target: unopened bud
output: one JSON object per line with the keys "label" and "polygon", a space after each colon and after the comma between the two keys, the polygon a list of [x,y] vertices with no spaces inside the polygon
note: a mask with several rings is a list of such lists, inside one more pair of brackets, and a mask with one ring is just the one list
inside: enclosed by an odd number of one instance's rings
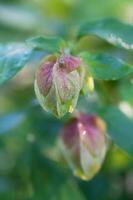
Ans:
{"label": "unopened bud", "polygon": [[104,159],[106,153],[107,147],[106,134],[106,130],[104,122],[99,118],[99,117],[91,115],[81,114],[79,116],[72,119],[68,122],[62,130],[60,136],[59,143],[62,153],[73,171],[74,174],[84,180],[88,180],[92,178],[99,170],[100,169]]}
{"label": "unopened bud", "polygon": [[81,66],[81,61],[79,57],[75,57],[70,55],[62,54],[59,56],[51,55],[44,59],[37,71],[36,75],[35,86],[35,92],[38,99],[41,105],[46,111],[50,111],[55,115],[58,117],[62,117],[65,113],[73,111],[77,103],[78,97],[82,86],[81,85],[81,70],[79,70]]}

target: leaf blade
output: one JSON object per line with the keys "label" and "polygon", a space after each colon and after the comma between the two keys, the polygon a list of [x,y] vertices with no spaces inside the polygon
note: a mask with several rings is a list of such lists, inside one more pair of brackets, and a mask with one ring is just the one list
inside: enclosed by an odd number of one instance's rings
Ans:
{"label": "leaf blade", "polygon": [[26,41],[28,45],[35,49],[45,51],[52,53],[58,52],[62,46],[63,48],[64,46],[64,40],[62,38],[58,37],[47,37],[41,36],[38,36],[31,38]]}
{"label": "leaf blade", "polygon": [[27,46],[24,44],[11,44],[9,45],[4,45],[0,47],[0,85],[1,85],[10,79],[14,76],[15,76],[17,72],[21,70],[29,60],[32,53],[32,49]]}
{"label": "leaf blade", "polygon": [[112,106],[107,108],[101,113],[101,116],[105,121],[107,125],[107,129],[109,134],[115,143],[119,146],[129,154],[133,156],[133,121],[127,117],[124,113],[117,108]]}
{"label": "leaf blade", "polygon": [[80,54],[80,55],[83,60],[87,65],[88,69],[88,72],[92,75],[94,79],[107,80],[117,80],[123,77],[129,75],[127,74],[133,73],[133,66],[130,66],[132,65],[126,63],[122,60],[116,57],[108,55],[108,54],[101,53],[97,54],[90,54],[86,52],[84,52]]}
{"label": "leaf blade", "polygon": [[133,26],[123,23],[118,20],[114,19],[103,19],[101,20],[100,20],[89,22],[85,24],[82,26],[81,27],[78,34],[78,38],[80,38],[86,35],[93,35],[98,37],[102,39],[115,46],[123,48],[129,50],[133,50]]}

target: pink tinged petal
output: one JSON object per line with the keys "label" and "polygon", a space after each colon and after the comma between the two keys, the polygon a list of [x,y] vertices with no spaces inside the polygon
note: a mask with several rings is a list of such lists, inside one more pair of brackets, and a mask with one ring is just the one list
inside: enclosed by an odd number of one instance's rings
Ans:
{"label": "pink tinged petal", "polygon": [[66,150],[70,154],[71,158],[75,164],[79,166],[80,164],[80,159],[79,154],[80,154],[79,137],[77,122],[77,119],[75,118],[73,119],[68,123],[65,126],[62,130],[61,133],[61,138],[63,142],[64,146]]}
{"label": "pink tinged petal", "polygon": [[76,82],[79,78],[79,74],[75,71],[76,72],[72,72],[68,74],[66,72],[64,69],[65,68],[60,68],[58,64],[59,63],[57,63],[54,75],[54,81],[56,85],[58,92],[58,94],[62,103],[66,103],[67,101],[71,100],[74,95],[75,95],[75,91],[78,90],[79,90],[77,85],[77,89],[76,87]]}
{"label": "pink tinged petal", "polygon": [[67,146],[71,148],[72,147],[74,143],[76,138],[78,137],[78,133],[77,120],[75,117],[74,119],[73,119],[68,123],[66,124],[62,131],[61,136],[64,142]]}
{"label": "pink tinged petal", "polygon": [[97,156],[101,154],[103,149],[103,147],[105,143],[105,136],[104,138],[105,131],[101,129],[97,126],[97,119],[99,119],[95,116],[91,116],[83,115],[83,113],[80,117],[80,126],[78,126],[79,128],[80,137],[83,143],[87,144],[88,148],[90,152],[93,156]]}
{"label": "pink tinged petal", "polygon": [[68,55],[61,55],[61,57],[59,59],[59,64],[60,66],[65,68],[68,73],[78,68],[81,64],[81,59],[78,57],[76,57]]}
{"label": "pink tinged petal", "polygon": [[47,62],[41,65],[37,72],[37,73],[36,77],[38,86],[41,93],[42,94],[45,96],[47,96],[48,93],[52,85],[53,74],[53,70],[54,62],[48,61]]}

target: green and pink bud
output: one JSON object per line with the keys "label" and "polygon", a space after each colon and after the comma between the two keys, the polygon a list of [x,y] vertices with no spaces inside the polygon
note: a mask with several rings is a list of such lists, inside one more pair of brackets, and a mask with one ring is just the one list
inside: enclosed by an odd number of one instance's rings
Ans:
{"label": "green and pink bud", "polygon": [[62,130],[60,135],[59,144],[63,155],[66,160],[70,166],[74,174],[84,180],[88,180],[90,179],[99,171],[104,160],[107,148],[106,128],[104,123],[99,117],[91,115],[84,114],[80,114],[80,115],[76,117],[71,119],[65,126]]}
{"label": "green and pink bud", "polygon": [[51,112],[58,117],[61,117],[68,112],[72,112],[75,107],[77,103],[78,98],[82,85],[82,81],[84,74],[83,70],[81,68],[81,61],[79,57],[76,57],[62,53],[62,54],[58,56],[54,55],[49,56],[44,59],[40,65],[36,73],[35,86],[35,92],[38,99],[41,105],[46,111],[50,111]]}

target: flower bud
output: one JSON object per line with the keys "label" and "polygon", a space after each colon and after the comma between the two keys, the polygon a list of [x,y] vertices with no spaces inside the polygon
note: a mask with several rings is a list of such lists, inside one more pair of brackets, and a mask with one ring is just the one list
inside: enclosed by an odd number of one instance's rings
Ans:
{"label": "flower bud", "polygon": [[62,130],[60,135],[59,144],[63,155],[73,171],[74,174],[84,180],[88,180],[92,178],[99,170],[101,166],[105,156],[107,147],[106,136],[106,131],[104,122],[99,118],[97,116],[82,114],[79,115],[79,116],[72,119],[68,122]]}
{"label": "flower bud", "polygon": [[80,68],[81,62],[79,57],[75,57],[70,55],[61,54],[63,55],[58,56],[52,55],[45,58],[38,69],[36,74],[35,85],[35,92],[38,99],[41,105],[46,111],[50,111],[55,115],[58,117],[62,117],[65,113],[70,112],[68,111],[72,112],[76,105],[80,90],[81,90],[82,81],[80,77],[81,76],[81,72]]}

